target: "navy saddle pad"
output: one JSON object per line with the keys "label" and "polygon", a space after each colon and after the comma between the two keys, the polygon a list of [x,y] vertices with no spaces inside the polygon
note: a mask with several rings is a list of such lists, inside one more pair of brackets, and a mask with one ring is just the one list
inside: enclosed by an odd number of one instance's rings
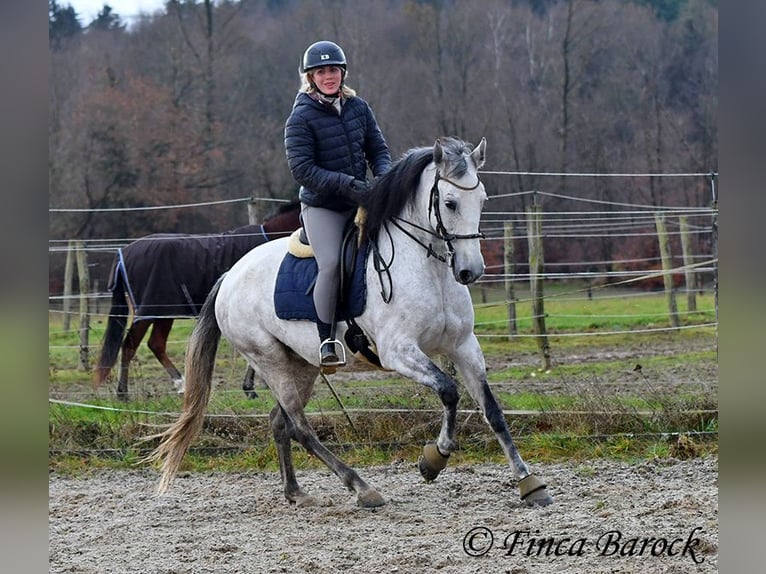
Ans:
{"label": "navy saddle pad", "polygon": [[[312,295],[314,283],[317,275],[317,264],[314,257],[298,258],[287,252],[282,262],[277,276],[274,294],[275,312],[280,319],[318,321]],[[363,242],[358,251],[352,277],[348,286],[339,298],[337,314],[338,320],[358,317],[365,310],[366,300],[365,267],[367,252],[367,242]],[[348,268],[350,261],[346,261],[346,268]]]}

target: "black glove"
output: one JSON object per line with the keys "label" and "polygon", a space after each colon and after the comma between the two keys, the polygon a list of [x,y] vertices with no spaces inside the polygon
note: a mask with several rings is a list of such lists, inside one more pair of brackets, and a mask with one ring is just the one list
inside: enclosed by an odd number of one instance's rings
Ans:
{"label": "black glove", "polygon": [[351,184],[351,187],[355,193],[366,194],[370,188],[370,184],[366,180],[362,180],[354,179]]}
{"label": "black glove", "polygon": [[354,179],[351,183],[349,187],[343,195],[348,199],[359,205],[364,205],[370,189],[370,185],[367,181],[363,180]]}

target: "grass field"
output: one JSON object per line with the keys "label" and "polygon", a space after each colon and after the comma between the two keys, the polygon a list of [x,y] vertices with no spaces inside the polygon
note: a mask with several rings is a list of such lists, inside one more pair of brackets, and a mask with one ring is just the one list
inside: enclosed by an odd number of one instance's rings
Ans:
{"label": "grass field", "polygon": [[[693,326],[715,323],[712,294],[697,296],[697,312],[687,313],[684,299],[678,297],[682,330],[670,330],[664,294],[600,289],[589,299],[581,285],[563,285],[546,292],[545,310],[553,367],[544,371],[532,328],[528,295],[517,293],[517,335],[509,341],[507,310],[498,291],[490,291],[476,301],[476,329],[487,360],[489,381],[507,413],[507,420],[524,456],[532,460],[556,460],[569,458],[694,456],[717,450],[717,362],[715,328]],[[95,466],[123,466],[135,463],[153,443],[138,443],[139,438],[172,421],[182,405],[161,366],[143,345],[131,370],[131,400],[116,401],[113,387],[93,388],[88,371],[81,367],[77,318],[65,333],[61,313],[51,312],[49,328],[49,417],[50,463],[60,469],[74,471]],[[392,374],[378,371],[342,371],[328,379],[341,400],[342,408],[324,380],[319,379],[308,409],[321,439],[355,465],[416,458],[423,443],[439,434],[441,404],[430,390]],[[269,391],[259,386],[257,399],[247,399],[239,388],[246,365],[223,340],[219,351],[214,381],[216,386],[203,432],[186,462],[192,468],[276,468],[276,458],[269,436],[266,415],[274,403]],[[463,396],[460,405],[457,460],[503,460],[495,438],[470,400]],[[169,353],[181,367],[185,343],[195,321],[178,320],[171,335]],[[91,317],[89,348],[91,366],[95,360],[106,323],[104,315]],[[297,465],[317,464],[296,447]]]}

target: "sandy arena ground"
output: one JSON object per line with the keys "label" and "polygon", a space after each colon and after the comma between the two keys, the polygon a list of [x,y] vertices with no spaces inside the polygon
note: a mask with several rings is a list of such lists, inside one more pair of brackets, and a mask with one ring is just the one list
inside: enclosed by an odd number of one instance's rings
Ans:
{"label": "sandy arena ground", "polygon": [[712,573],[718,571],[718,480],[717,457],[687,460],[661,460],[631,464],[603,460],[565,464],[533,465],[535,472],[547,482],[556,504],[543,509],[523,507],[509,469],[495,464],[449,466],[433,484],[422,481],[414,461],[393,461],[390,466],[359,469],[363,477],[383,494],[388,504],[377,510],[361,510],[336,477],[325,470],[299,471],[299,480],[306,490],[326,500],[327,506],[297,509],[283,500],[278,473],[180,474],[167,494],[159,498],[153,493],[159,474],[151,468],[133,471],[97,471],[75,479],[50,473],[49,530],[50,573],[131,573],[152,574],[217,573],[415,573],[419,572],[517,574],[576,573]]}

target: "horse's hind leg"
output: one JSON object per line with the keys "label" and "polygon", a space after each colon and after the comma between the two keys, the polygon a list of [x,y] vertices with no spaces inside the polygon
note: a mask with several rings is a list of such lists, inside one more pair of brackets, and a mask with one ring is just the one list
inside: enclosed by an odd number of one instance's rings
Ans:
{"label": "horse's hind leg", "polygon": [[136,352],[152,321],[139,321],[133,322],[127,332],[122,345],[117,391],[118,398],[124,400],[128,399],[128,390],[129,368],[130,363],[135,356]]}
{"label": "horse's hind leg", "polygon": [[246,396],[251,399],[254,399],[258,397],[258,395],[255,389],[255,377],[256,377],[254,369],[248,364],[243,380],[242,388]]}
{"label": "horse's hind leg", "polygon": [[382,506],[385,502],[381,495],[374,488],[370,486],[352,469],[325,447],[318,438],[301,409],[301,413],[293,413],[290,417],[293,422],[292,431],[293,436],[309,453],[323,461],[341,480],[348,489],[357,493],[357,505],[368,508]]}
{"label": "horse's hind leg", "polygon": [[316,368],[308,366],[299,375],[294,370],[277,378],[267,377],[267,384],[275,395],[281,408],[276,414],[273,410],[272,427],[280,456],[280,465],[287,499],[293,502],[309,503],[314,500],[301,490],[295,478],[290,451],[288,436],[298,442],[312,455],[323,461],[341,480],[348,489],[357,493],[357,505],[364,507],[375,507],[384,505],[385,501],[379,493],[365,482],[356,472],[326,448],[320,441],[305,415],[304,407],[310,398],[316,376]]}
{"label": "horse's hind leg", "polygon": [[297,481],[292,458],[291,445],[291,432],[288,427],[289,423],[282,408],[277,404],[273,408],[269,416],[272,430],[275,440],[279,461],[280,471],[286,500],[299,506],[310,506],[316,504],[316,499],[302,490]]}
{"label": "horse's hind leg", "polygon": [[164,318],[155,320],[147,345],[172,379],[174,388],[181,394],[184,389],[184,383],[182,375],[170,359],[166,351],[167,343],[174,320],[169,318]]}

